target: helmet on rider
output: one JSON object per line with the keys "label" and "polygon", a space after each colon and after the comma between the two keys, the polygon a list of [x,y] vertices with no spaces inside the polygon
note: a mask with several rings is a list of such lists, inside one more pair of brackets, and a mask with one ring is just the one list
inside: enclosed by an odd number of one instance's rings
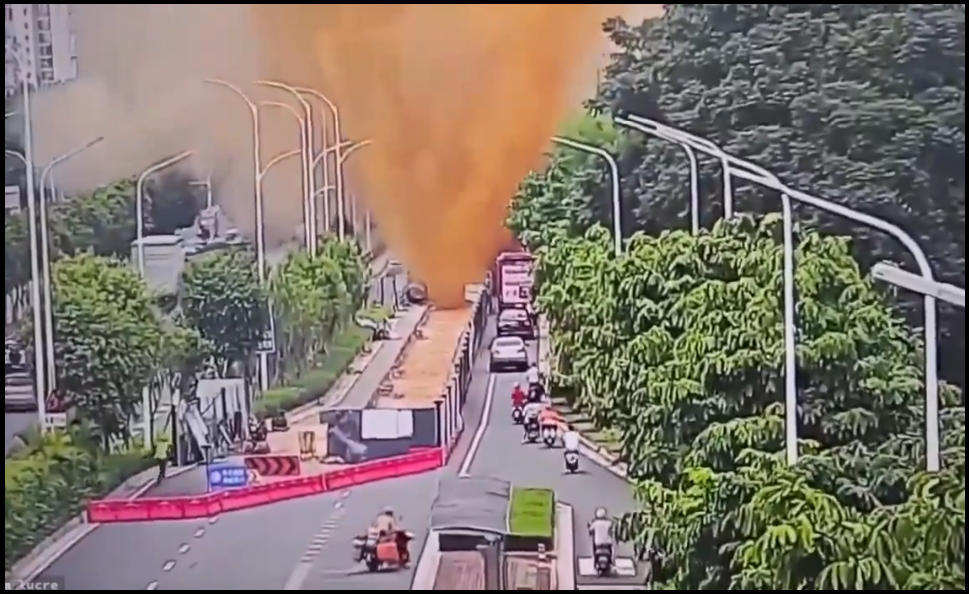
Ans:
{"label": "helmet on rider", "polygon": [[393,517],[394,515],[394,510],[389,506],[387,506],[382,509],[381,515],[383,515]]}
{"label": "helmet on rider", "polygon": [[595,510],[595,520],[603,520],[608,519],[608,513],[605,507],[600,507]]}

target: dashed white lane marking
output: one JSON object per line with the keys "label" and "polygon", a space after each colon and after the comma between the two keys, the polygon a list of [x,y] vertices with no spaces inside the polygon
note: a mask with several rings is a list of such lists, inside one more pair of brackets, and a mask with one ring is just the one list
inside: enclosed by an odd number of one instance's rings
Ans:
{"label": "dashed white lane marking", "polygon": [[179,555],[183,555],[187,554],[190,550],[191,549],[191,545],[187,543],[183,543],[179,548]]}
{"label": "dashed white lane marking", "polygon": [[344,491],[334,505],[334,512],[324,521],[319,530],[312,538],[303,555],[286,582],[283,590],[300,590],[308,577],[311,569],[329,541],[332,533],[339,523],[345,512],[344,500],[350,495],[350,491]]}
{"label": "dashed white lane marking", "polygon": [[193,537],[196,539],[202,538],[204,536],[206,532],[206,528],[204,527],[199,527],[194,533]]}
{"label": "dashed white lane marking", "polygon": [[146,585],[148,586],[144,589],[149,590],[157,590],[159,585],[157,581],[154,581]]}
{"label": "dashed white lane marking", "polygon": [[220,517],[217,516],[210,518],[208,522],[210,525],[213,524],[217,523],[219,518]]}
{"label": "dashed white lane marking", "polygon": [[171,572],[174,568],[176,565],[176,561],[174,560],[169,560],[165,562],[165,563],[162,567],[162,571],[166,573]]}

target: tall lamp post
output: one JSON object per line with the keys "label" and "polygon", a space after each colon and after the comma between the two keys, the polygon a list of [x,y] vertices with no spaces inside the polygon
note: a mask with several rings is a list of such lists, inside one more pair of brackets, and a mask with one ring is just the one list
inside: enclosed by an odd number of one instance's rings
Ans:
{"label": "tall lamp post", "polygon": [[46,430],[46,397],[48,389],[46,385],[47,374],[43,344],[42,321],[40,309],[41,300],[40,289],[40,258],[36,192],[34,175],[32,117],[31,116],[31,90],[22,57],[10,46],[5,44],[5,53],[10,55],[14,60],[21,78],[23,98],[24,140],[24,150],[23,161],[25,166],[29,235],[30,241],[31,295],[34,341],[35,388],[37,396],[39,423],[42,430]]}
{"label": "tall lamp post", "polygon": [[55,190],[53,175],[53,171],[57,166],[104,141],[102,136],[57,157],[52,160],[43,170],[40,177],[40,191],[39,218],[40,242],[41,270],[44,287],[43,297],[45,349],[47,360],[47,369],[48,385],[50,390],[56,390],[56,377],[53,321],[52,294],[53,288],[51,275],[50,244],[48,220],[48,206],[55,198]]}
{"label": "tall lamp post", "polygon": [[[318,90],[302,87],[296,87],[295,91],[312,96],[324,103],[332,114],[333,120],[334,140],[331,146],[335,162],[335,191],[337,198],[337,207],[340,223],[337,234],[340,239],[344,239],[344,227],[342,223],[345,211],[344,182],[344,176],[342,164],[345,160],[342,157],[345,146],[342,133],[342,121],[338,105]],[[328,186],[328,162],[323,161],[324,178],[323,182],[324,186]],[[329,211],[328,195],[324,195],[324,213]],[[326,135],[324,129],[324,154],[328,154]],[[329,227],[331,217],[325,214],[325,226]]]}
{"label": "tall lamp post", "polygon": [[306,128],[306,121],[293,107],[285,103],[273,101],[266,101],[259,104],[263,106],[274,107],[287,111],[296,119],[299,132],[299,153],[301,157],[302,172],[301,179],[301,188],[303,209],[304,231],[304,239],[307,250],[311,253],[315,253],[318,234],[315,231],[315,210],[311,208],[311,204],[315,204],[313,197],[313,189],[308,185],[310,180],[305,174],[307,169],[306,160],[311,154],[312,146],[306,143],[310,140],[305,132]]}
{"label": "tall lamp post", "polygon": [[618,164],[614,156],[608,151],[599,147],[562,137],[552,137],[553,142],[579,151],[598,156],[606,161],[610,169],[612,197],[614,248],[614,252],[616,256],[622,255],[623,251],[622,243],[623,239],[622,233],[621,190]]}
{"label": "tall lamp post", "polygon": [[[144,279],[146,272],[144,241],[144,187],[148,178],[154,174],[187,159],[193,155],[195,151],[187,151],[151,166],[142,172],[137,179],[135,191],[135,218],[137,250],[137,263],[139,272]],[[143,436],[146,447],[150,449],[154,443],[151,404],[151,390],[146,386],[142,391]]]}
{"label": "tall lamp post", "polygon": [[[331,153],[338,154],[336,165],[338,169],[342,170],[344,164],[349,157],[356,151],[372,144],[372,140],[364,140],[359,142],[347,141],[343,141],[330,146],[319,154],[314,161],[312,166],[315,168],[322,161],[326,170],[326,164],[325,160]],[[327,221],[327,228],[329,224],[329,190],[336,190],[336,185],[325,184],[317,194],[323,196],[324,212],[324,216]],[[339,209],[340,226],[339,224],[338,235],[340,239],[344,239],[343,218],[343,211]],[[356,225],[356,205],[354,201],[351,206],[351,211],[354,223]],[[368,212],[368,224],[369,222],[369,210]]]}
{"label": "tall lamp post", "polygon": [[304,148],[302,162],[302,168],[304,196],[307,219],[309,223],[307,232],[312,239],[306,245],[311,254],[317,252],[318,232],[317,225],[316,206],[312,198],[315,193],[315,177],[312,169],[313,153],[313,117],[312,108],[300,92],[290,85],[278,81],[260,80],[254,84],[286,91],[294,96],[300,104],[304,113],[303,118],[298,118],[301,123],[301,139],[300,146]]}
{"label": "tall lamp post", "polygon": [[[628,119],[646,130],[658,130],[663,134],[689,144],[695,149],[720,159],[724,166],[723,170],[726,177],[734,176],[781,193],[782,202],[793,200],[884,232],[899,240],[913,256],[919,269],[919,275],[927,286],[937,284],[925,252],[911,236],[899,227],[884,220],[793,189],[781,183],[775,176],[758,165],[725,153],[720,147],[710,141],[650,119],[632,115]],[[937,314],[935,295],[924,294],[924,317],[925,431],[927,470],[934,473],[941,468],[941,454],[939,429]],[[785,241],[785,271],[784,276],[785,292],[793,295],[793,241]],[[793,308],[785,305],[785,324],[792,336],[795,323]],[[789,206],[784,206],[785,235],[789,234],[792,216]],[[787,338],[785,347],[788,364],[794,355],[793,338]],[[788,402],[797,395],[789,395],[795,390],[788,379]],[[728,188],[732,190],[732,185],[724,182],[725,201]],[[790,442],[792,428],[788,426],[788,439]],[[795,461],[797,457],[796,442],[793,447]],[[788,450],[789,460],[792,453],[790,444]]]}

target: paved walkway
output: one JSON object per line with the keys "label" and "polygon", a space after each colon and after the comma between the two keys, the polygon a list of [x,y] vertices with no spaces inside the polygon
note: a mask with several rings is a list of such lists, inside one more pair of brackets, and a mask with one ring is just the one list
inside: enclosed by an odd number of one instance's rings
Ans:
{"label": "paved walkway", "polygon": [[[426,307],[411,307],[398,313],[392,324],[391,339],[376,344],[372,351],[351,363],[351,373],[346,373],[318,404],[295,411],[289,415],[292,426],[287,432],[271,435],[271,447],[274,453],[295,455],[299,454],[298,443],[298,432],[318,424],[319,412],[329,409],[342,407],[359,408],[366,406],[403,351],[411,335],[426,314]],[[170,478],[146,493],[145,497],[169,497],[197,495],[207,491],[205,468],[199,467]],[[356,368],[361,372],[352,373]]]}

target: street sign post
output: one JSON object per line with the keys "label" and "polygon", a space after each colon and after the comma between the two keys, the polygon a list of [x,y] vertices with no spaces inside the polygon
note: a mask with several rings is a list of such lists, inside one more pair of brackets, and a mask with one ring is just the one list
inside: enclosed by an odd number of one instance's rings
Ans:
{"label": "street sign post", "polygon": [[274,317],[274,312],[271,304],[268,305],[268,326],[261,339],[257,347],[257,354],[272,354],[276,352],[276,341]]}
{"label": "street sign post", "polygon": [[250,473],[244,464],[219,464],[215,465],[210,465],[207,470],[207,482],[208,492],[214,492],[245,487],[249,484]]}

